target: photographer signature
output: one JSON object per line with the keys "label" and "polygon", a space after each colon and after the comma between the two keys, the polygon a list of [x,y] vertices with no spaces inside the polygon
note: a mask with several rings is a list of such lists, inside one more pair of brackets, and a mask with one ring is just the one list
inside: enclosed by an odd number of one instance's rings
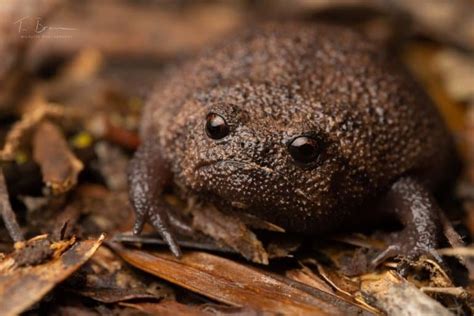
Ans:
{"label": "photographer signature", "polygon": [[[64,27],[53,26],[49,26],[45,24],[42,23],[42,19],[41,17],[37,17],[35,23],[33,31],[37,34],[42,34],[46,32],[47,31],[75,31],[78,29],[74,28]],[[25,27],[25,22],[29,21],[32,17],[24,17],[19,19],[13,24],[18,24],[18,33],[23,33],[21,32],[29,31],[29,28]]]}

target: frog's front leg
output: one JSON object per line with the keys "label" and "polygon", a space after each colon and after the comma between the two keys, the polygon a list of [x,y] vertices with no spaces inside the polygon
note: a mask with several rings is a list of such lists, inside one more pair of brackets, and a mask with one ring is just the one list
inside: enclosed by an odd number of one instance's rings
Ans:
{"label": "frog's front leg", "polygon": [[429,254],[440,262],[441,259],[435,250],[439,245],[441,233],[441,226],[439,216],[440,210],[434,198],[424,185],[415,179],[410,177],[404,177],[395,182],[390,189],[385,199],[383,199],[379,210],[397,218],[404,227],[400,232],[395,233],[395,239],[387,249],[381,253],[373,260],[372,264],[377,265],[382,262],[387,258],[402,255],[408,258],[413,259],[425,254]]}
{"label": "frog's front leg", "polygon": [[128,175],[129,189],[129,193],[131,202],[136,214],[136,218],[133,230],[133,234],[140,234],[145,223],[148,222],[157,230],[168,245],[173,254],[179,257],[181,254],[180,248],[177,243],[170,225],[170,220],[169,216],[170,210],[170,206],[164,201],[162,196],[164,188],[169,182],[171,178],[169,167],[162,155],[157,141],[153,140],[147,140],[139,147],[130,163]]}

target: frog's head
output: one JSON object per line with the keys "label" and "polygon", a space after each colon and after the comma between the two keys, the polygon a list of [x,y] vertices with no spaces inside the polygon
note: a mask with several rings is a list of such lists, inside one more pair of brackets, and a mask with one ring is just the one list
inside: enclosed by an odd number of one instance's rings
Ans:
{"label": "frog's head", "polygon": [[209,199],[225,207],[236,208],[286,226],[281,222],[288,220],[288,213],[303,221],[318,214],[330,212],[341,193],[341,178],[345,171],[338,152],[338,146],[324,130],[328,118],[304,102],[311,102],[290,91],[265,85],[259,86],[254,85],[248,86],[235,86],[216,90],[189,101],[199,103],[199,106],[184,106],[183,109],[194,109],[194,112],[180,115],[187,118],[180,128],[176,141],[185,146],[173,163],[178,182],[205,199]]}

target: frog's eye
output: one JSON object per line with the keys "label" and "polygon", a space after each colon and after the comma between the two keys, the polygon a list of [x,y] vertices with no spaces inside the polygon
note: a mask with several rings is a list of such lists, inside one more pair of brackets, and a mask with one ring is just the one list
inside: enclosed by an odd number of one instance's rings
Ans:
{"label": "frog's eye", "polygon": [[300,136],[293,139],[288,146],[289,152],[293,159],[298,163],[307,164],[317,159],[320,152],[320,149],[318,145],[318,141],[316,139],[306,136]]}
{"label": "frog's eye", "polygon": [[205,127],[206,133],[210,138],[215,139],[221,139],[228,135],[230,131],[229,127],[227,123],[223,117],[215,113],[210,112],[207,116],[206,119],[206,123]]}

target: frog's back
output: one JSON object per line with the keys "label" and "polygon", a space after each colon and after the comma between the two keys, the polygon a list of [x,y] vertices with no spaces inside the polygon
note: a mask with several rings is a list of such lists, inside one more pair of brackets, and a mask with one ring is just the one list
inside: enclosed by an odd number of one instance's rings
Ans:
{"label": "frog's back", "polygon": [[395,60],[357,33],[342,27],[320,24],[285,23],[264,25],[246,32],[215,47],[196,59],[177,69],[158,89],[145,111],[143,137],[157,131],[165,148],[176,123],[177,114],[184,107],[189,107],[189,112],[195,111],[209,98],[210,102],[220,99],[248,107],[253,116],[273,116],[275,128],[280,129],[290,126],[295,117],[303,117],[315,124],[337,143],[341,153],[347,164],[365,183],[367,190],[386,186],[404,173],[418,173],[432,182],[439,182],[450,161],[451,143],[446,128],[432,103],[419,86]]}

